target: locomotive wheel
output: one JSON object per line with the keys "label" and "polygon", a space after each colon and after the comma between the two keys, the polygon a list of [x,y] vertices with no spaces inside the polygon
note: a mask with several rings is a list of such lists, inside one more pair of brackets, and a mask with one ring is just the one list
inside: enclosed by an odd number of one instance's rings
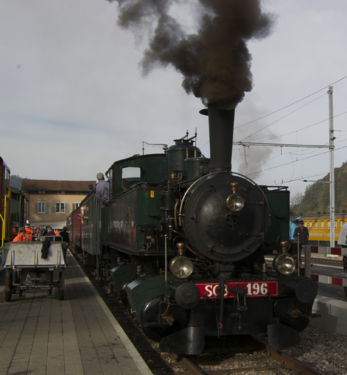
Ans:
{"label": "locomotive wheel", "polygon": [[170,326],[160,324],[159,314],[160,312],[160,304],[163,300],[164,295],[160,295],[151,299],[146,303],[142,309],[141,314],[141,326],[145,334],[151,339],[158,342],[164,337],[174,333],[186,327],[188,323],[188,315],[187,311],[177,306],[173,306],[169,308],[168,314],[173,315],[174,319],[174,323]]}

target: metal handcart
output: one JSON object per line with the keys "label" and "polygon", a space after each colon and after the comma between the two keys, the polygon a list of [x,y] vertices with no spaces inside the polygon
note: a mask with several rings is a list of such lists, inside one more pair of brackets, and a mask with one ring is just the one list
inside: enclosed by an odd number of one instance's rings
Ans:
{"label": "metal handcart", "polygon": [[64,258],[63,251],[66,252],[68,244],[63,242],[50,242],[48,247],[47,256],[44,260],[42,257],[42,249],[44,245],[42,241],[35,241],[31,242],[14,242],[8,243],[4,246],[7,251],[6,260],[4,264],[5,272],[5,299],[7,302],[11,301],[12,294],[17,294],[22,295],[23,291],[32,290],[47,290],[50,296],[54,287],[59,287],[59,300],[64,300],[65,282],[65,272],[66,264]]}

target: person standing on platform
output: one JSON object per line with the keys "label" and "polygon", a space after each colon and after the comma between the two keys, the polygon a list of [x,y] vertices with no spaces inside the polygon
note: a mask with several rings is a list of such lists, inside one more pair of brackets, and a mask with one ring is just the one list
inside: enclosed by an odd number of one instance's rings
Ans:
{"label": "person standing on platform", "polygon": [[27,236],[27,240],[30,241],[32,241],[33,233],[34,233],[30,228],[29,224],[26,224],[25,227],[25,235]]}
{"label": "person standing on platform", "polygon": [[109,200],[109,182],[107,182],[104,180],[104,176],[102,173],[98,173],[96,176],[98,182],[95,189],[96,191],[96,195],[97,199],[102,201],[106,204]]}
{"label": "person standing on platform", "polygon": [[17,235],[13,240],[13,242],[22,242],[27,241],[27,239],[25,235],[25,229],[24,227],[20,227]]}
{"label": "person standing on platform", "polygon": [[56,236],[51,226],[47,226],[46,228],[46,232],[45,235],[46,241],[52,242],[53,241],[54,243],[55,239],[55,235]]}
{"label": "person standing on platform", "polygon": [[68,229],[65,225],[62,230],[59,234],[62,238],[64,243],[65,242],[69,244],[69,236]]}
{"label": "person standing on platform", "polygon": [[308,228],[304,226],[304,224],[303,220],[299,220],[298,225],[299,223],[299,227],[296,228],[293,235],[296,242],[299,237],[299,241],[300,245],[306,245],[308,244],[309,234]]}
{"label": "person standing on platform", "polygon": [[309,234],[308,228],[304,226],[304,224],[303,220],[299,220],[298,225],[299,223],[299,227],[295,228],[294,234],[293,236],[295,241],[298,241],[299,239],[300,253],[300,266],[302,262],[301,257],[302,246],[308,244]]}

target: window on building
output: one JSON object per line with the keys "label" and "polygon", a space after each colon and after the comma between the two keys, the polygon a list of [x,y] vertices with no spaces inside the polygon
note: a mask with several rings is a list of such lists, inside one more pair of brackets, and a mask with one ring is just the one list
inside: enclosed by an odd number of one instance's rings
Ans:
{"label": "window on building", "polygon": [[80,203],[73,203],[73,210],[74,210],[79,207],[80,207]]}
{"label": "window on building", "polygon": [[35,203],[35,213],[48,213],[48,204],[43,202],[37,202],[39,203]]}
{"label": "window on building", "polygon": [[56,202],[58,203],[52,203],[52,213],[68,213],[69,211],[69,207],[68,203]]}
{"label": "window on building", "polygon": [[55,212],[58,213],[65,213],[65,203],[56,203],[56,207]]}
{"label": "window on building", "polygon": [[321,230],[324,230],[324,220],[321,220]]}
{"label": "window on building", "polygon": [[318,230],[318,221],[316,221],[315,224],[315,230]]}

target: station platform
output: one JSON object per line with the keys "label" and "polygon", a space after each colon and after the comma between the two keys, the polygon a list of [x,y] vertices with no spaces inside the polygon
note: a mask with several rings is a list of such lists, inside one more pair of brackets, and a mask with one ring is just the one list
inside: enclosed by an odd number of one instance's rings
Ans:
{"label": "station platform", "polygon": [[86,276],[69,251],[66,259],[69,265],[66,269],[66,284],[65,301],[58,301],[58,290],[54,290],[55,294],[49,297],[47,291],[27,292],[22,298],[14,294],[11,302],[4,302],[4,272],[0,272],[0,374],[32,374],[39,375],[44,374],[59,375],[63,374],[82,375],[110,374],[115,375],[148,375],[152,373]]}

